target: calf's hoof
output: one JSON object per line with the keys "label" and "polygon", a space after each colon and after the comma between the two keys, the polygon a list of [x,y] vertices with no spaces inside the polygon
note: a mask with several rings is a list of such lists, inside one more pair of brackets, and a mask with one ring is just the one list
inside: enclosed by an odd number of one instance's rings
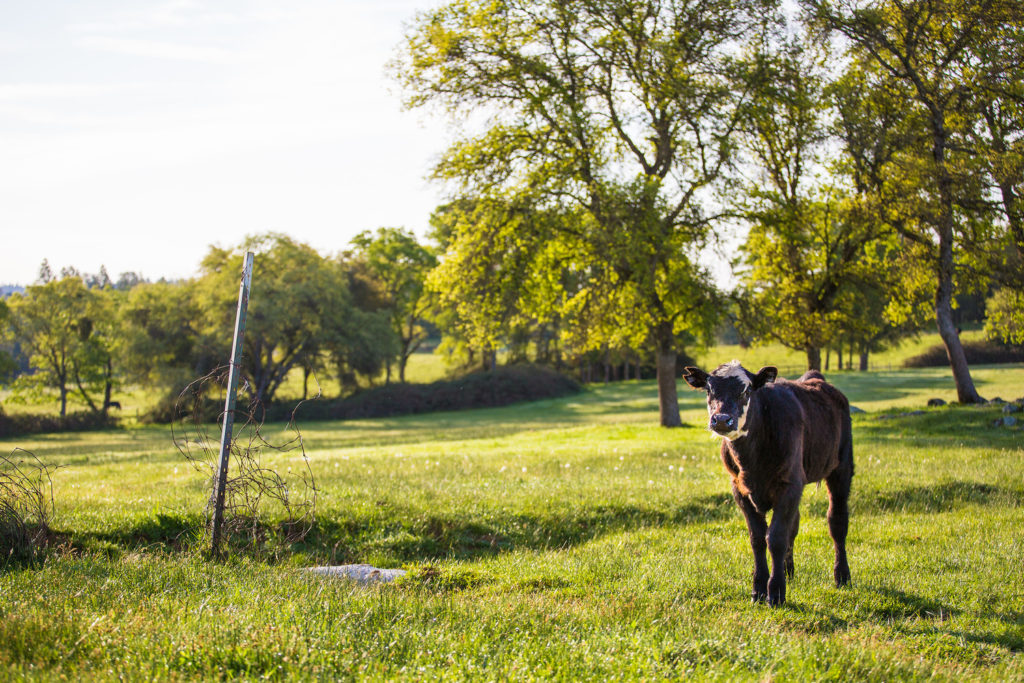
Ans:
{"label": "calf's hoof", "polygon": [[837,566],[834,570],[834,576],[836,587],[841,588],[848,585],[851,580],[850,570],[849,570],[848,566]]}
{"label": "calf's hoof", "polygon": [[752,602],[756,604],[763,603],[767,601],[768,595],[766,591],[759,591],[755,590],[752,594]]}
{"label": "calf's hoof", "polygon": [[785,590],[784,588],[780,591],[769,591],[768,601],[769,606],[776,607],[785,604],[786,600]]}
{"label": "calf's hoof", "polygon": [[786,599],[786,586],[785,581],[781,580],[775,581],[770,580],[768,586],[768,604],[771,606],[779,606],[785,603]]}

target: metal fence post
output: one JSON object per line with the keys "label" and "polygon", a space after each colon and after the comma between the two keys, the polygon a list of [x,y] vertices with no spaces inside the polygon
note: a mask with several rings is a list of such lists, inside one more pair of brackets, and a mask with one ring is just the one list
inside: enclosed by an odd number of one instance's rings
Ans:
{"label": "metal fence post", "polygon": [[221,530],[223,523],[227,474],[232,437],[236,396],[247,310],[252,277],[254,254],[248,251],[245,256],[240,286],[228,380],[227,393],[225,404],[219,461],[213,496],[213,514],[211,534],[211,554],[218,555]]}

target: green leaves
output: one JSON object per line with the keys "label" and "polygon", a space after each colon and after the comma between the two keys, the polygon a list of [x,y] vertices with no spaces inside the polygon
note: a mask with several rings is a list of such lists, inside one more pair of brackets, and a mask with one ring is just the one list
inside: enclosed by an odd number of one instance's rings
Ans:
{"label": "green leaves", "polygon": [[[338,262],[325,259],[311,247],[283,235],[270,233],[249,238],[237,251],[212,247],[202,264],[202,274],[195,286],[195,299],[200,312],[202,345],[216,350],[221,365],[228,358],[243,251],[256,250],[242,365],[254,396],[263,401],[269,401],[292,369],[310,354],[333,351],[340,359],[348,341],[362,336],[354,332],[367,326],[364,314],[356,312],[349,290],[345,270]],[[361,356],[360,368],[378,370],[383,365],[384,355]],[[383,333],[378,349],[388,349],[389,338]]]}
{"label": "green leaves", "polygon": [[[374,233],[365,231],[353,238],[352,244],[357,248],[349,258],[354,263],[365,267],[382,291],[393,337],[398,341],[399,381],[405,381],[405,369],[409,356],[426,340],[427,332],[423,324],[432,302],[425,289],[427,274],[438,264],[434,251],[418,243],[414,234],[400,228],[380,228]],[[387,338],[392,335],[385,333],[381,337]],[[390,380],[390,358],[388,367]]]}
{"label": "green leaves", "polygon": [[991,339],[996,339],[1007,344],[1024,345],[1024,293],[1007,289],[1000,289],[992,295],[986,303],[987,317],[985,325],[985,334]]}
{"label": "green leaves", "polygon": [[46,388],[56,388],[61,406],[61,417],[66,414],[68,394],[76,385],[83,399],[97,410],[89,392],[109,376],[108,367],[111,338],[106,327],[110,310],[103,299],[110,293],[87,288],[80,277],[68,276],[28,287],[24,293],[13,295],[8,302],[11,333],[21,344],[35,373],[31,378],[15,384],[15,390],[39,397]]}
{"label": "green leaves", "polygon": [[534,2],[461,0],[419,17],[394,68],[412,106],[435,104],[468,121],[462,138],[443,154],[434,177],[457,183],[462,210],[445,216],[448,250],[430,282],[447,303],[456,308],[470,342],[488,348],[524,325],[551,325],[576,353],[614,343],[668,350],[707,328],[715,291],[696,258],[714,221],[701,200],[723,179],[735,148],[729,137],[737,125],[739,94],[729,69],[731,41],[758,22],[757,13],[774,4],[684,0],[587,0]]}

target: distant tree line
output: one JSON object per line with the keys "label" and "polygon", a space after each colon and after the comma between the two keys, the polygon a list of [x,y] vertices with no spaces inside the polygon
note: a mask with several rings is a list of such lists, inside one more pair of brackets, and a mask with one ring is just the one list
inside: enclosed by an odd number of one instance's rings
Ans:
{"label": "distant tree line", "polygon": [[243,251],[257,251],[242,363],[246,392],[259,401],[272,402],[288,376],[297,369],[303,372],[305,394],[311,373],[331,374],[348,390],[377,376],[394,363],[403,377],[406,360],[423,340],[422,285],[434,254],[401,229],[383,229],[357,237],[352,250],[326,258],[310,247],[282,234],[256,235],[234,249],[210,247],[195,278],[172,282],[149,282],[130,272],[113,281],[103,268],[96,276],[65,267],[57,277],[44,260],[37,282],[0,302],[0,370],[14,397],[38,403],[53,395],[65,417],[72,396],[94,412],[109,412],[119,386],[130,385],[158,388],[171,400],[188,382],[227,362]]}

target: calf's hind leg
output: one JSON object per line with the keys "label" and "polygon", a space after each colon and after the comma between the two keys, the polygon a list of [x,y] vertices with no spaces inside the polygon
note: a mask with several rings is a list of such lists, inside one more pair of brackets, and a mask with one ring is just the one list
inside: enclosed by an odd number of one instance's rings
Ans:
{"label": "calf's hind leg", "polygon": [[786,573],[788,578],[792,579],[795,574],[794,549],[795,539],[797,535],[799,526],[800,516],[799,510],[796,510],[792,525],[790,532],[789,545],[786,557]]}
{"label": "calf's hind leg", "polygon": [[834,471],[827,477],[826,482],[829,494],[829,504],[827,516],[831,536],[833,540],[835,551],[834,577],[837,588],[847,585],[851,579],[850,571],[847,560],[846,545],[849,518],[848,503],[852,478],[852,467],[844,466]]}

